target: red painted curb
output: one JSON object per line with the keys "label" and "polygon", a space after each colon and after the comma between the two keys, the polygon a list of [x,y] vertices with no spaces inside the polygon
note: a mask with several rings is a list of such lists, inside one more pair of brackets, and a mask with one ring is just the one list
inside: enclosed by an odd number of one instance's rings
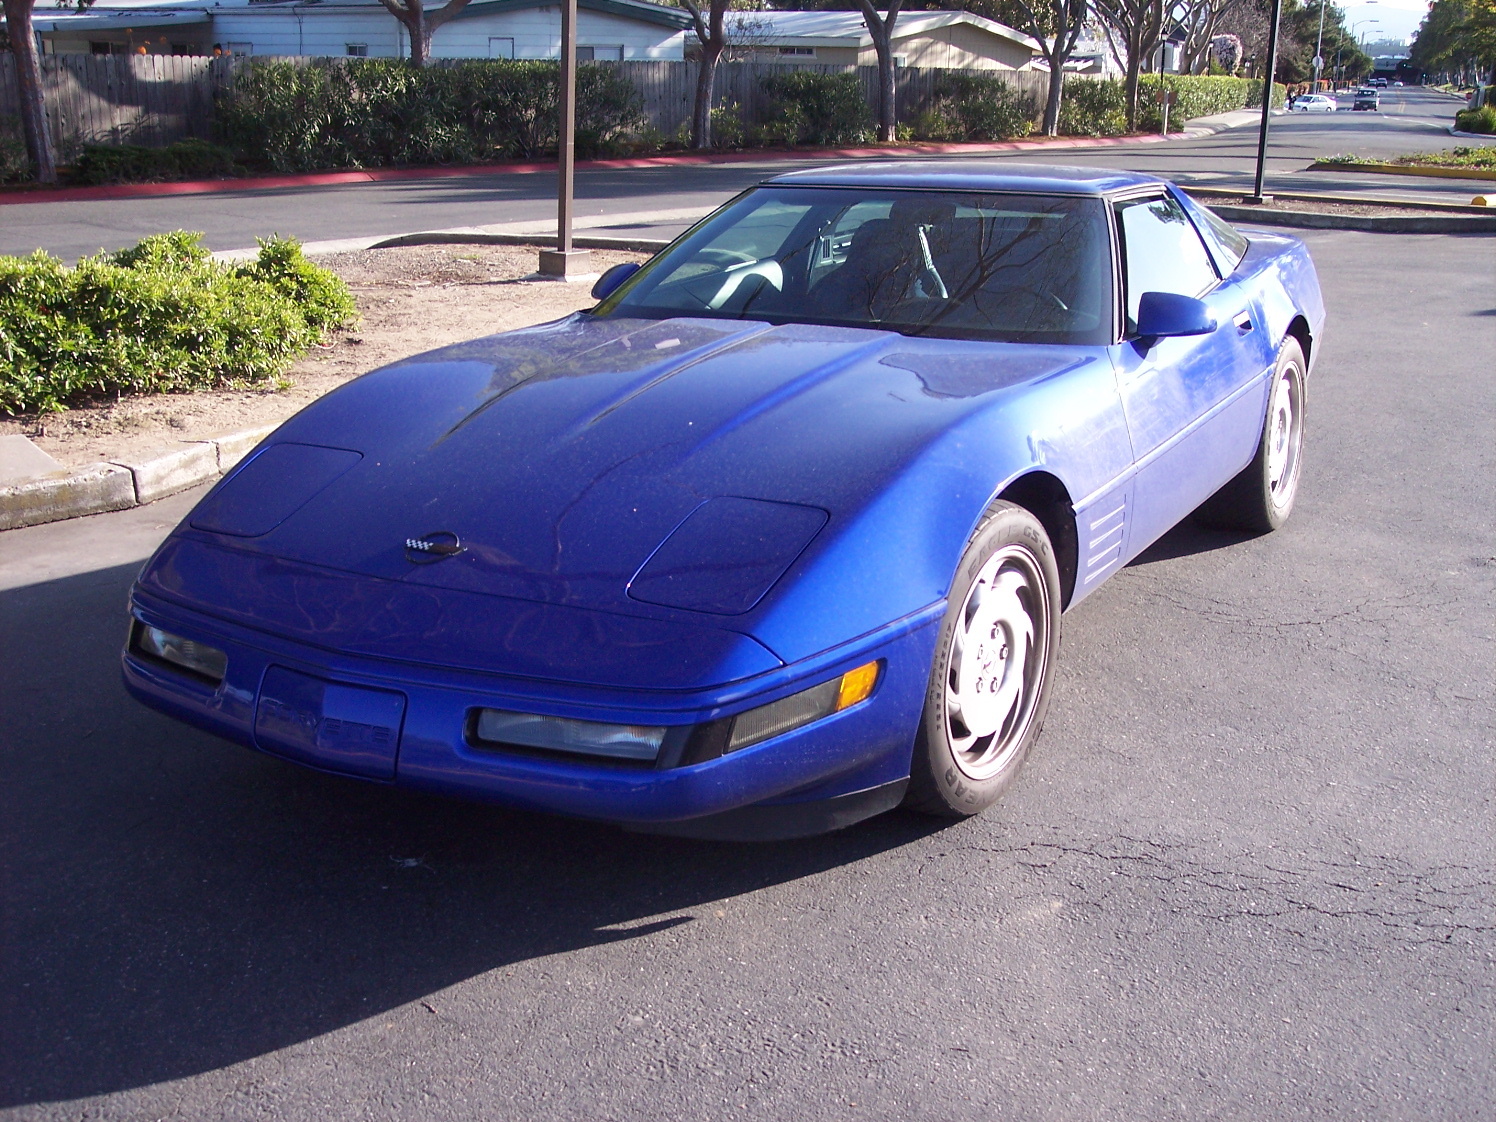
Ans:
{"label": "red painted curb", "polygon": [[[511,161],[491,164],[454,167],[389,168],[271,176],[253,176],[238,179],[0,191],[0,205],[25,204],[288,189],[403,180],[455,178],[503,174],[531,174],[555,171],[555,161]],[[1102,138],[1079,137],[976,143],[920,143],[893,146],[788,150],[772,149],[717,153],[690,153],[644,157],[579,161],[578,170],[626,169],[827,158],[853,159],[1093,147],[1156,142],[1184,137],[1186,133],[1171,133],[1167,137],[1153,134]]]}

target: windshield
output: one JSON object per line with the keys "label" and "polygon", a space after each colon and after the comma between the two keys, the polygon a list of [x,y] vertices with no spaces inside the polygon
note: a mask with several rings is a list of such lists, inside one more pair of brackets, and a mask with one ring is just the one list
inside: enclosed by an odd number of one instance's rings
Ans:
{"label": "windshield", "polygon": [[1111,341],[1112,272],[1105,212],[1100,199],[1016,194],[849,188],[763,187],[744,194],[658,256],[593,311],[596,315],[645,318],[706,317],[888,329],[906,334],[1043,343],[1103,345]]}

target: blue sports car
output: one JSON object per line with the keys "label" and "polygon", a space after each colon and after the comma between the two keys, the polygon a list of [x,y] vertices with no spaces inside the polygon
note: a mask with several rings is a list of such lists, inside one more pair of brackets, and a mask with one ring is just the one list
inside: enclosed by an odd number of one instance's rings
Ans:
{"label": "blue sports car", "polygon": [[328,772],[661,832],[741,839],[799,836],[840,827],[901,804],[950,817],[981,812],[1013,782],[1046,717],[1062,615],[1186,515],[1261,532],[1287,519],[1300,481],[1307,379],[1325,324],[1315,268],[1299,240],[1232,228],[1164,181],[1126,172],[965,160],[849,166],[779,176],[735,198],[642,266],[618,265],[597,282],[591,311],[412,358],[350,382],[290,419],[212,489],[162,545],[133,586],[124,679],[141,702],[242,744]]}

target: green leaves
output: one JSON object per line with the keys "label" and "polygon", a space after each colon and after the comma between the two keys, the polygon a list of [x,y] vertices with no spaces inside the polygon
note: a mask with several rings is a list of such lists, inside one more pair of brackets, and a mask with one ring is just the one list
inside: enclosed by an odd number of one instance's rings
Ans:
{"label": "green leaves", "polygon": [[932,139],[954,141],[988,141],[1027,136],[1033,131],[1035,108],[1030,98],[997,77],[958,72],[951,72],[937,77],[930,107],[916,125],[916,134]]}
{"label": "green leaves", "polygon": [[338,276],[306,260],[294,240],[267,239],[256,261],[234,267],[213,262],[196,234],[179,231],[148,237],[131,249],[84,258],[71,270],[41,250],[25,258],[0,258],[0,413],[57,411],[78,400],[95,394],[181,392],[227,384],[254,383],[279,375],[330,328],[352,323],[356,314],[351,295]]}
{"label": "green leaves", "polygon": [[[475,60],[416,69],[395,58],[350,60],[320,60],[312,63],[256,62],[237,77],[233,89],[221,96],[216,112],[226,140],[244,156],[283,171],[418,164],[468,164],[513,157],[530,158],[557,150],[559,118],[559,64],[545,61]],[[642,121],[640,96],[631,83],[606,66],[580,66],[578,73],[577,150],[583,158],[606,153]]]}
{"label": "green leaves", "polygon": [[764,127],[764,139],[789,144],[832,146],[867,142],[872,136],[872,118],[861,82],[855,73],[828,73],[788,69],[782,74],[772,74],[761,79],[761,86],[771,101],[766,116],[770,124]]}

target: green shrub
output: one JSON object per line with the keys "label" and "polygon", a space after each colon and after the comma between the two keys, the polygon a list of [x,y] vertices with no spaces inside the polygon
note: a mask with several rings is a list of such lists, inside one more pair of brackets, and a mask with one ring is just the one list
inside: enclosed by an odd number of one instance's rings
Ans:
{"label": "green shrub", "polygon": [[1123,81],[1089,78],[1067,78],[1064,83],[1059,118],[1059,132],[1064,135],[1101,137],[1122,135],[1126,130],[1126,101]]}
{"label": "green shrub", "polygon": [[[217,112],[224,139],[247,159],[257,159],[278,170],[299,171],[338,167],[471,163],[509,157],[532,157],[557,150],[559,117],[559,64],[545,61],[473,60],[416,70],[396,59],[358,59],[309,62],[253,62],[236,76],[232,88],[220,96]],[[616,152],[625,133],[641,124],[641,97],[629,80],[607,66],[582,66],[578,72],[577,152],[583,158]]]}
{"label": "green shrub", "polygon": [[784,73],[766,75],[759,84],[769,99],[766,125],[759,130],[761,139],[793,145],[835,146],[868,142],[872,135],[872,119],[862,85],[857,75],[849,72],[828,73],[787,69]]}
{"label": "green shrub", "polygon": [[0,183],[22,182],[32,178],[31,163],[23,138],[4,129],[0,129]]}
{"label": "green shrub", "polygon": [[747,129],[743,120],[740,107],[735,103],[728,103],[711,109],[711,138],[714,146],[720,148],[739,148],[744,146],[747,140]]}
{"label": "green shrub", "polygon": [[1486,134],[1496,134],[1496,107],[1488,103],[1477,109],[1458,110],[1455,117],[1455,126],[1459,131]]}
{"label": "green shrub", "polygon": [[89,395],[180,391],[262,381],[280,374],[330,327],[352,322],[354,305],[338,277],[304,260],[296,243],[274,239],[264,242],[258,260],[234,267],[214,262],[200,244],[200,235],[178,232],[148,238],[132,249],[84,258],[71,270],[41,250],[26,258],[0,257],[0,413],[56,411]]}
{"label": "green shrub", "polygon": [[74,166],[71,178],[76,183],[92,185],[157,182],[228,177],[239,173],[232,153],[227,149],[204,140],[185,139],[160,149],[136,145],[85,145],[83,154]]}
{"label": "green shrub", "polygon": [[948,72],[938,76],[934,84],[930,106],[917,122],[916,133],[929,139],[963,141],[999,140],[1025,136],[1033,131],[1035,110],[1032,99],[998,77],[957,72]]}

